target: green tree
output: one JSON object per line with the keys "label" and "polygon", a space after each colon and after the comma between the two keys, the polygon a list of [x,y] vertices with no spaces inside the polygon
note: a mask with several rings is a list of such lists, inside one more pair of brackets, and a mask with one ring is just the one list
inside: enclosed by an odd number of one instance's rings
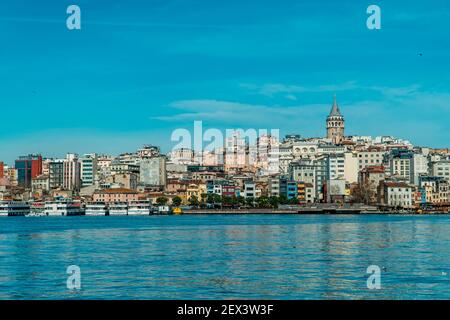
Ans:
{"label": "green tree", "polygon": [[238,206],[239,206],[239,200],[234,194],[231,198],[232,207],[234,208]]}
{"label": "green tree", "polygon": [[209,194],[203,193],[201,195],[201,201],[203,205],[206,201],[206,199],[208,195]]}
{"label": "green tree", "polygon": [[279,196],[279,203],[282,204],[288,204],[288,197],[287,199],[286,195],[282,194]]}
{"label": "green tree", "polygon": [[259,208],[268,208],[269,206],[269,200],[267,196],[262,196],[258,198],[257,197],[256,201],[258,205]]}
{"label": "green tree", "polygon": [[177,207],[181,205],[182,201],[182,200],[179,196],[175,196],[172,200],[172,204],[175,206],[177,206]]}
{"label": "green tree", "polygon": [[270,206],[275,209],[277,209],[279,205],[280,202],[279,197],[275,196],[271,196],[269,199]]}
{"label": "green tree", "polygon": [[249,197],[245,199],[246,205],[251,208],[252,207],[254,206],[254,199],[253,197]]}
{"label": "green tree", "polygon": [[222,205],[227,206],[231,206],[233,205],[233,201],[232,197],[228,196],[223,196],[222,199]]}
{"label": "green tree", "polygon": [[217,194],[213,194],[213,202],[214,204],[221,205],[222,203],[222,196],[221,196]]}
{"label": "green tree", "polygon": [[156,203],[161,206],[166,205],[168,201],[169,200],[165,197],[159,197],[156,199]]}
{"label": "green tree", "polygon": [[213,204],[214,202],[214,195],[212,194],[208,194],[206,200],[207,203],[209,204]]}
{"label": "green tree", "polygon": [[188,199],[190,205],[193,207],[197,207],[199,206],[199,202],[197,196],[193,195]]}

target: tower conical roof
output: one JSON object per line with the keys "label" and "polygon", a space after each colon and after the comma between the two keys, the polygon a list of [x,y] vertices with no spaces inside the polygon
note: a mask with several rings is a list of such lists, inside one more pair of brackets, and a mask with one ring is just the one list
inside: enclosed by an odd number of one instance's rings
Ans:
{"label": "tower conical roof", "polygon": [[341,113],[340,112],[338,104],[337,105],[336,95],[334,95],[334,98],[332,108],[329,115],[330,117],[333,116],[337,116],[342,117]]}

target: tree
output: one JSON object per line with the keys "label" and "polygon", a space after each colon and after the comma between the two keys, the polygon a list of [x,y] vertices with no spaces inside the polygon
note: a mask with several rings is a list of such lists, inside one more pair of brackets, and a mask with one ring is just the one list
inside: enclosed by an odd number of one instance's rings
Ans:
{"label": "tree", "polygon": [[231,203],[233,208],[234,208],[238,206],[239,206],[239,200],[234,194],[231,198]]}
{"label": "tree", "polygon": [[166,197],[158,197],[156,200],[157,204],[161,206],[163,206],[167,204],[168,200]]}
{"label": "tree", "polygon": [[212,194],[208,194],[206,200],[207,203],[209,204],[213,204],[214,202],[214,195]]}
{"label": "tree", "polygon": [[246,203],[246,201],[244,197],[242,196],[238,196],[237,199],[238,204],[242,206],[244,206]]}
{"label": "tree", "polygon": [[207,193],[202,193],[201,196],[201,201],[203,205],[206,201],[206,199],[208,195]]}
{"label": "tree", "polygon": [[205,208],[206,206],[206,200],[208,195],[206,193],[202,193],[201,196],[201,201],[200,206],[201,208]]}
{"label": "tree", "polygon": [[190,206],[194,207],[198,207],[199,206],[199,202],[197,196],[193,195],[188,199]]}
{"label": "tree", "polygon": [[253,197],[249,197],[245,199],[246,205],[251,208],[252,207],[254,206],[254,199]]}
{"label": "tree", "polygon": [[233,204],[233,202],[232,197],[228,196],[223,196],[222,199],[222,205],[227,206],[232,206]]}
{"label": "tree", "polygon": [[275,209],[278,208],[279,202],[280,202],[278,197],[276,196],[273,196],[269,197],[269,203],[271,207]]}
{"label": "tree", "polygon": [[279,203],[282,204],[288,204],[288,197],[287,199],[286,195],[283,194],[279,196]]}
{"label": "tree", "polygon": [[221,204],[222,202],[222,198],[221,196],[217,194],[213,194],[213,203],[216,204]]}
{"label": "tree", "polygon": [[267,196],[262,196],[258,198],[257,197],[256,201],[258,205],[259,208],[268,208],[269,206],[269,200]]}
{"label": "tree", "polygon": [[177,206],[177,207],[181,205],[182,201],[182,200],[179,196],[175,196],[172,200],[172,204],[175,206]]}
{"label": "tree", "polygon": [[369,180],[364,182],[360,183],[353,188],[351,192],[352,198],[355,203],[362,203],[368,205],[374,202],[375,196],[376,194],[374,190],[375,189],[373,185],[372,185]]}

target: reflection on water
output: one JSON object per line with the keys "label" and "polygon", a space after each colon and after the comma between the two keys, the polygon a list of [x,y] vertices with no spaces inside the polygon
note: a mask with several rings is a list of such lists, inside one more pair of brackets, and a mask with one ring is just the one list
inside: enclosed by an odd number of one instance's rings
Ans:
{"label": "reflection on water", "polygon": [[[193,216],[118,217],[0,218],[0,299],[58,299],[62,298],[91,299],[230,299],[237,298],[260,299],[450,299],[450,216],[297,216],[291,215]],[[71,292],[66,287],[68,265],[78,265],[81,269],[82,291]],[[369,290],[366,286],[368,265],[378,265],[382,269],[381,290]]]}

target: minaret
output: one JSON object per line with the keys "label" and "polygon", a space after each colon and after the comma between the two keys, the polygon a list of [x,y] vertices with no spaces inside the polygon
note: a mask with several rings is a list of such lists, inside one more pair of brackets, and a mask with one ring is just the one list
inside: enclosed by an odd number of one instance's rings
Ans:
{"label": "minaret", "polygon": [[332,108],[330,113],[326,120],[327,130],[327,138],[332,140],[333,144],[339,144],[343,141],[344,135],[344,119],[340,112],[336,99],[336,95],[334,95],[334,99]]}

